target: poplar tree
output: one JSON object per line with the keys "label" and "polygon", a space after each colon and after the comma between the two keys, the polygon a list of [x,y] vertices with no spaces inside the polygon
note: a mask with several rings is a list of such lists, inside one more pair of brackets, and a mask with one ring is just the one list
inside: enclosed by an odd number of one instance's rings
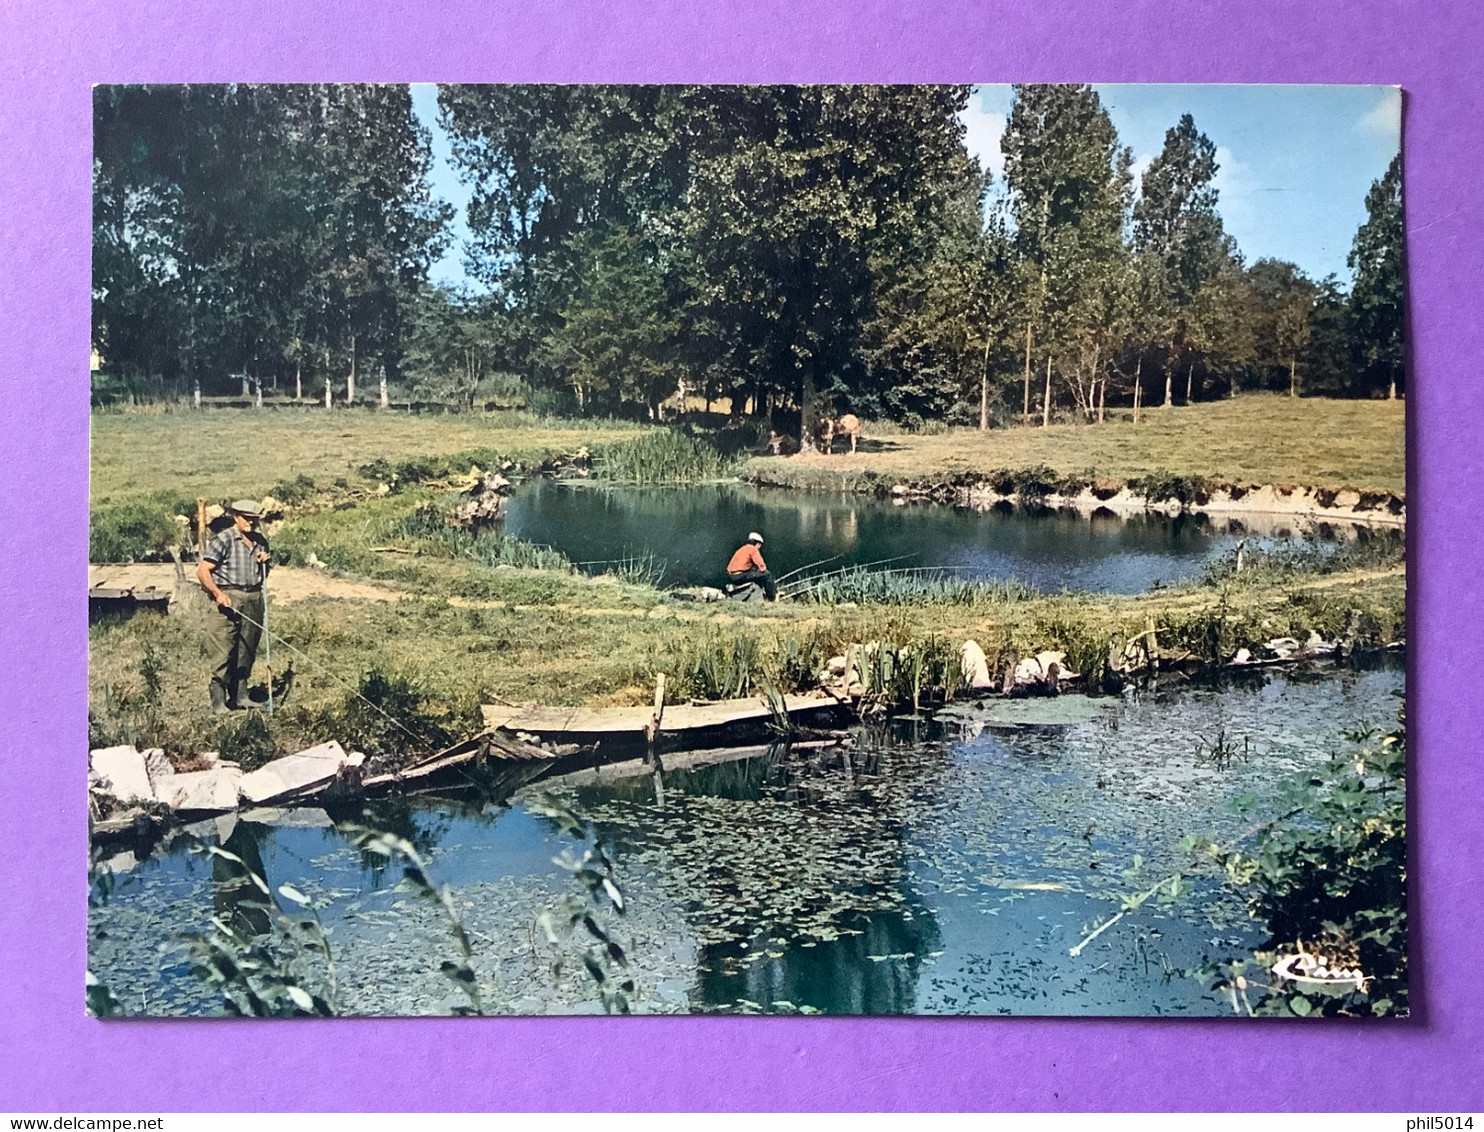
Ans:
{"label": "poplar tree", "polygon": [[1402,166],[1400,153],[1391,162],[1384,176],[1372,184],[1365,201],[1367,217],[1356,233],[1346,264],[1355,272],[1350,298],[1352,344],[1355,360],[1369,389],[1385,387],[1393,400],[1405,383],[1405,346],[1403,292],[1405,273],[1402,200]]}

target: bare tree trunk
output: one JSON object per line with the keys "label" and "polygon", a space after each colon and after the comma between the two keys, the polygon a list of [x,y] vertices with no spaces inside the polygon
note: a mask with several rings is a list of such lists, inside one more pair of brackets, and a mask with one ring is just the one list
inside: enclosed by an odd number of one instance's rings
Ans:
{"label": "bare tree trunk", "polygon": [[1193,379],[1194,360],[1192,360],[1188,369],[1187,376],[1186,401],[1187,405],[1191,403],[1192,399]]}
{"label": "bare tree trunk", "polygon": [[1137,360],[1133,397],[1133,422],[1136,424],[1140,422],[1142,391],[1141,377],[1142,365],[1142,356]]}
{"label": "bare tree trunk", "polygon": [[331,409],[333,402],[333,394],[330,376],[327,372],[325,377],[324,398],[324,408]]}
{"label": "bare tree trunk", "polygon": [[[193,401],[193,407],[199,410],[201,407],[201,391],[199,378],[194,382]],[[1394,383],[1393,388],[1394,391]]]}
{"label": "bare tree trunk", "polygon": [[245,367],[241,375],[241,395],[245,400],[251,396],[249,378]]}
{"label": "bare tree trunk", "polygon": [[1028,322],[1026,330],[1025,364],[1024,371],[1024,395],[1023,418],[1028,424],[1030,409],[1031,356],[1032,348],[1032,323]]}
{"label": "bare tree trunk", "polygon": [[389,398],[387,381],[384,370],[379,375],[379,399],[380,407],[383,411],[389,408]]}
{"label": "bare tree trunk", "polygon": [[1048,427],[1050,422],[1052,391],[1051,377],[1052,373],[1052,360],[1048,353],[1046,371],[1045,390],[1043,406],[1043,416],[1042,427]]}
{"label": "bare tree trunk", "polygon": [[1289,395],[1291,398],[1296,397],[1296,357],[1291,357],[1290,366],[1290,384]]}
{"label": "bare tree trunk", "polygon": [[263,383],[261,375],[253,379],[254,399],[254,407],[261,410],[263,403]]}
{"label": "bare tree trunk", "polygon": [[296,361],[296,369],[295,378],[296,384],[295,401],[302,401],[302,361]]}
{"label": "bare tree trunk", "polygon": [[356,390],[357,342],[355,333],[351,333],[350,342],[351,349],[350,358],[350,364],[346,382],[346,398],[347,404],[351,405],[355,404]]}
{"label": "bare tree trunk", "polygon": [[988,366],[990,347],[990,342],[987,337],[985,348],[983,366],[981,376],[981,397],[979,431],[988,431],[988,405],[987,390]]}
{"label": "bare tree trunk", "polygon": [[1173,404],[1172,387],[1172,372],[1167,369],[1166,372],[1164,407],[1171,407]]}
{"label": "bare tree trunk", "polygon": [[1393,401],[1397,399],[1397,383],[1394,375],[1391,379],[1388,392],[1388,399]]}
{"label": "bare tree trunk", "polygon": [[800,428],[799,440],[801,451],[807,451],[813,446],[817,420],[817,389],[812,368],[806,370],[801,383]]}
{"label": "bare tree trunk", "polygon": [[1108,379],[1105,373],[1099,383],[1099,394],[1097,416],[1098,423],[1104,423],[1106,410],[1106,396]]}

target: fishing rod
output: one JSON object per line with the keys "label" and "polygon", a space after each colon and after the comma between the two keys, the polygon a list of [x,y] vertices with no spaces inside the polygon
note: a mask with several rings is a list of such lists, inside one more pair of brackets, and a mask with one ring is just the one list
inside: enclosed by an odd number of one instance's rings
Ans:
{"label": "fishing rod", "polygon": [[842,557],[845,552],[840,552],[828,558],[812,562],[787,573],[777,579],[776,583],[780,585],[789,579],[805,571],[813,568],[836,560]]}
{"label": "fishing rod", "polygon": [[[420,744],[426,744],[426,738],[418,735],[364,695],[348,681],[340,677],[326,666],[308,655],[280,635],[267,628],[266,621],[266,601],[264,622],[259,622],[232,606],[232,610],[239,617],[260,629],[268,639],[271,656],[271,642],[275,639],[297,657],[318,668],[323,674],[328,676],[408,736]],[[272,695],[272,680],[270,667],[269,690],[270,704]]]}
{"label": "fishing rod", "polygon": [[830,578],[844,575],[853,571],[865,570],[871,567],[904,560],[916,556],[910,553],[865,563],[855,564],[836,570],[816,575],[807,576],[797,581],[792,585],[806,589],[812,585]]}

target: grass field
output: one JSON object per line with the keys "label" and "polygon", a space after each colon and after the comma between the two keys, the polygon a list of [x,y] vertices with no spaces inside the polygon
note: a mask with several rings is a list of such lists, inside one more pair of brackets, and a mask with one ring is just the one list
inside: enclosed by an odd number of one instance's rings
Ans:
{"label": "grass field", "polygon": [[301,474],[327,487],[340,477],[355,482],[357,468],[379,457],[394,463],[415,457],[444,456],[476,449],[495,449],[508,458],[533,461],[635,435],[638,426],[619,421],[548,423],[514,411],[483,415],[414,415],[361,410],[326,411],[307,408],[300,410],[231,410],[95,413],[92,418],[92,497],[94,506],[164,490],[190,497],[200,495],[215,499],[258,495]]}
{"label": "grass field", "polygon": [[814,489],[847,486],[850,478],[866,472],[907,480],[927,480],[956,473],[1047,466],[1064,476],[1090,472],[1102,479],[1125,480],[1158,472],[1232,482],[1342,488],[1405,494],[1405,402],[1299,399],[1255,393],[1230,400],[1148,410],[1137,426],[1125,412],[1100,425],[1059,425],[989,430],[954,428],[934,435],[866,430],[864,446],[858,454],[754,459],[743,472],[763,472],[770,482]]}

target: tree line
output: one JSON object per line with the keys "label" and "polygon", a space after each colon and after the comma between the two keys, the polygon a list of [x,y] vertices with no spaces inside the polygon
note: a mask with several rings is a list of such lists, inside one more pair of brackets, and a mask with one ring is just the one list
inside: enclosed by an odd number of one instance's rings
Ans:
{"label": "tree line", "polygon": [[778,423],[808,441],[821,412],[849,412],[915,425],[931,419],[990,425],[1104,419],[1109,410],[1226,397],[1257,389],[1352,397],[1395,395],[1403,386],[1401,158],[1371,188],[1349,258],[1355,281],[1312,280],[1291,262],[1244,259],[1218,214],[1216,145],[1184,114],[1139,180],[1096,91],[1084,85],[1018,85],[1003,140],[1004,184],[994,187],[963,145],[968,86],[440,86],[438,103],[459,175],[472,187],[466,267],[479,289],[430,285],[427,270],[448,246],[451,211],[430,193],[431,141],[402,86],[99,87],[95,96],[94,336],[109,372],[233,389],[237,380],[355,399],[372,373],[419,397],[466,405],[501,380],[552,411],[661,418],[679,394]]}

